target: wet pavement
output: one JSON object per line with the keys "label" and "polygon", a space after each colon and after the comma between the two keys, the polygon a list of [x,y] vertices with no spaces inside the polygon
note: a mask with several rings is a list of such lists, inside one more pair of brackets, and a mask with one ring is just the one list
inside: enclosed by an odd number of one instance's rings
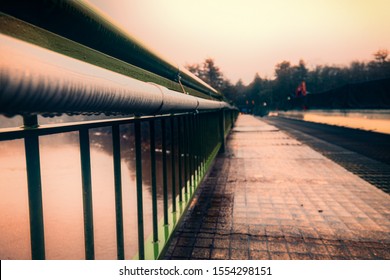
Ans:
{"label": "wet pavement", "polygon": [[299,141],[309,146],[323,155],[382,190],[390,194],[390,134],[386,134],[342,127],[284,118],[278,117],[268,117],[263,119],[267,123],[277,127]]}
{"label": "wet pavement", "polygon": [[390,196],[384,192],[273,126],[251,116],[241,115],[227,141],[227,152],[217,157],[214,166],[205,180],[198,190],[188,212],[179,226],[165,255],[165,259],[335,259],[390,259]]}

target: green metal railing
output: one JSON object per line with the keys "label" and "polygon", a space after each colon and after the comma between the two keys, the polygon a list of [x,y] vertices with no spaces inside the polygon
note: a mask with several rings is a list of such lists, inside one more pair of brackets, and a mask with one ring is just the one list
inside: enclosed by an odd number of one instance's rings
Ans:
{"label": "green metal railing", "polygon": [[[85,259],[94,259],[94,235],[92,197],[93,186],[91,182],[91,165],[89,131],[94,128],[111,127],[113,152],[115,191],[117,259],[133,258],[126,254],[124,246],[122,192],[121,173],[121,158],[120,127],[127,124],[134,124],[134,143],[136,158],[136,166],[138,242],[138,254],[134,258],[141,259],[158,259],[164,250],[174,229],[187,207],[196,189],[202,180],[216,155],[223,145],[224,139],[230,128],[236,116],[236,111],[222,110],[194,113],[185,113],[164,115],[160,116],[136,117],[51,125],[38,125],[36,116],[30,117],[24,117],[24,128],[0,129],[0,141],[19,139],[24,139],[25,149],[30,217],[30,227],[32,259],[45,259],[44,217],[43,212],[40,163],[39,140],[40,136],[76,131],[79,135],[79,143],[82,172],[85,254]],[[149,127],[149,139],[152,185],[152,205],[153,229],[150,237],[146,237],[144,232],[143,197],[141,138],[141,127],[147,123]],[[157,197],[156,156],[155,154],[157,125],[161,131],[163,187],[163,219],[158,222]],[[168,177],[170,177],[172,195],[172,203],[168,204]],[[170,157],[171,169],[168,174],[167,157]],[[169,148],[170,154],[166,154]]]}
{"label": "green metal railing", "polygon": [[[91,178],[91,129],[108,127],[111,133],[115,197],[115,221],[117,259],[158,259],[162,255],[177,224],[185,212],[196,190],[218,152],[225,150],[225,140],[237,116],[237,109],[224,102],[220,93],[190,73],[178,69],[171,63],[163,59],[115,26],[82,1],[46,0],[7,0],[0,3],[0,52],[4,55],[0,63],[0,114],[8,116],[23,115],[23,127],[0,129],[0,142],[23,138],[25,150],[30,225],[31,259],[45,259],[44,207],[43,203],[40,155],[40,140],[41,136],[78,132],[81,168],[85,255],[86,259],[95,259],[94,215],[92,194],[95,188]],[[132,145],[135,151],[137,230],[138,252],[125,252],[124,216],[122,172],[121,168],[123,140],[120,130],[130,124],[133,128],[133,137],[128,139],[126,145]],[[45,125],[38,124],[38,115],[55,116],[62,114],[76,115],[85,114],[100,114],[113,115],[117,118]],[[152,205],[143,205],[143,161],[146,155],[150,160],[151,188]],[[145,207],[152,207],[152,232],[145,232]],[[161,147],[163,164],[157,166],[156,149]],[[159,199],[157,193],[162,187],[162,214],[158,205]],[[147,155],[141,151],[146,144],[151,152]]]}

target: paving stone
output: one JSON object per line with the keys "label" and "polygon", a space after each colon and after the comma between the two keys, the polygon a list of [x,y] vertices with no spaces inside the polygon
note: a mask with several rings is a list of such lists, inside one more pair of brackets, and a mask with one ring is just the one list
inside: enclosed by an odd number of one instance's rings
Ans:
{"label": "paving stone", "polygon": [[230,248],[230,240],[226,238],[223,239],[217,238],[215,239],[214,240],[213,247],[216,248],[220,248],[225,249]]}
{"label": "paving stone", "polygon": [[194,248],[192,252],[191,257],[193,259],[203,259],[203,260],[211,258],[210,257],[210,249],[206,248]]}
{"label": "paving stone", "polygon": [[253,260],[270,260],[270,256],[268,251],[250,251],[250,259]]}
{"label": "paving stone", "polygon": [[235,260],[248,260],[249,258],[249,252],[247,250],[231,249],[230,252],[230,259]]}
{"label": "paving stone", "polygon": [[217,249],[213,249],[211,253],[211,259],[216,260],[224,260],[229,259],[229,250],[227,249],[221,249],[215,248]]}
{"label": "paving stone", "polygon": [[[252,116],[240,115],[232,132],[227,139],[227,147],[225,155],[218,155],[209,176],[195,193],[196,203],[191,204],[170,245],[165,258],[170,259],[189,257],[195,259],[358,259],[390,259],[390,200],[389,195],[281,131]],[[183,249],[188,249],[190,253],[183,253]]]}

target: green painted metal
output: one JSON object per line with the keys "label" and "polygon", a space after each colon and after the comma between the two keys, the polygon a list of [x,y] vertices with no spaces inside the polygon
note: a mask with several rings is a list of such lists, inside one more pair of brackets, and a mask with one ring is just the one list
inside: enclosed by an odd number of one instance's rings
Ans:
{"label": "green painted metal", "polygon": [[[25,151],[27,175],[28,189],[29,212],[30,220],[30,238],[32,259],[41,260],[45,259],[44,221],[43,216],[42,193],[40,163],[39,140],[38,135],[30,135],[26,137],[24,142],[25,146]],[[24,125],[25,129],[32,129],[38,127],[38,124],[36,116],[24,117]]]}
{"label": "green painted metal", "polygon": [[[44,259],[45,255],[42,204],[42,198],[40,178],[39,145],[39,137],[43,135],[62,133],[72,131],[78,131],[79,135],[82,176],[85,246],[85,259],[95,259],[94,242],[91,169],[89,129],[94,128],[112,126],[112,136],[114,171],[117,242],[117,259],[132,258],[132,255],[125,255],[123,230],[122,189],[121,175],[120,130],[121,125],[134,124],[134,130],[136,157],[138,238],[139,251],[134,258],[139,259],[154,259],[161,258],[177,225],[190,204],[194,194],[204,177],[222,145],[220,134],[219,136],[221,112],[211,111],[197,114],[191,113],[153,117],[129,118],[68,124],[62,124],[46,126],[38,126],[35,117],[25,118],[25,128],[17,131],[0,131],[0,135],[6,134],[5,138],[0,137],[1,140],[7,140],[14,136],[25,139],[29,194],[31,225],[32,259]],[[149,123],[150,158],[151,156],[153,231],[145,240],[142,198],[142,156],[141,152],[142,134],[142,124]],[[155,144],[156,133],[155,128],[156,124],[161,125],[161,136],[163,155],[163,162],[165,156],[165,167],[163,166],[163,181],[165,181],[164,198],[164,216],[159,221],[157,210],[157,188]],[[168,195],[167,180],[168,176],[167,157],[168,138],[175,141],[170,143],[173,147],[171,157],[176,164],[174,169],[179,171],[179,175],[175,173],[177,192],[172,192],[172,203],[168,204]],[[166,127],[169,121],[171,126]],[[170,137],[166,136],[169,130]],[[184,157],[178,156],[183,153]],[[237,114],[233,113],[235,119]]]}
{"label": "green painted metal", "polygon": [[173,63],[169,62],[141,43],[136,39],[113,24],[107,19],[87,3],[82,1],[50,0],[20,0],[16,2],[13,0],[4,0],[0,2],[0,11],[4,13],[61,36],[70,40],[74,41],[105,54],[156,74],[169,80],[175,81],[180,79],[182,84],[210,96],[220,99],[222,96],[214,89],[189,72],[185,71],[180,71]]}
{"label": "green painted metal", "polygon": [[149,127],[150,147],[151,169],[151,176],[152,198],[152,212],[153,218],[152,216],[153,222],[153,241],[154,243],[158,242],[158,221],[157,216],[158,218],[157,197],[157,190],[156,169],[156,157],[155,148],[156,150],[155,141],[155,122],[153,119],[149,121]]}
{"label": "green painted metal", "polygon": [[183,200],[182,190],[183,186],[182,182],[183,178],[182,173],[182,157],[183,143],[182,138],[183,140],[182,133],[182,118],[180,115],[177,119],[178,123],[178,135],[177,133],[178,141],[178,176],[179,196],[179,202],[181,203]]}
{"label": "green painted metal", "polygon": [[187,195],[188,191],[188,184],[189,164],[189,140],[190,142],[189,135],[188,121],[188,117],[187,115],[183,117],[184,119],[184,124],[183,122],[184,128],[184,186],[185,192]]}
{"label": "green painted metal", "polygon": [[114,173],[115,198],[116,223],[117,250],[117,260],[125,260],[124,244],[123,221],[122,191],[122,184],[121,163],[120,140],[120,130],[119,125],[113,125],[112,128],[113,157]]}
{"label": "green painted metal", "polygon": [[91,171],[90,150],[89,133],[89,129],[84,128],[79,131],[80,152],[82,177],[83,201],[84,225],[85,251],[85,256],[87,260],[92,260],[95,258],[94,241],[93,211],[92,200],[92,190]]}
{"label": "green painted metal", "polygon": [[[176,212],[172,212],[172,205],[169,209],[169,215],[168,219],[169,223],[165,225],[164,219],[161,220],[159,224],[159,234],[160,238],[158,243],[153,242],[153,237],[151,236],[146,239],[145,244],[145,259],[150,260],[162,258],[172,235],[177,226],[180,222],[188,208],[192,201],[193,197],[186,194],[184,189],[182,189],[182,195],[184,199],[181,204],[179,200],[179,195],[177,195],[175,199],[178,205],[181,205]],[[214,160],[217,155],[220,148],[220,143],[217,143],[210,154],[207,158],[205,164],[205,169],[208,170],[212,164]],[[195,191],[201,183],[206,173],[203,173],[200,180],[194,186],[194,190],[193,195]],[[138,253],[133,259],[139,259]]]}
{"label": "green painted metal", "polygon": [[166,129],[166,119],[162,119],[161,121],[162,145],[162,158],[163,178],[163,208],[164,220],[164,224],[168,225],[169,224],[168,217],[168,191],[167,170],[167,156]]}
{"label": "green painted metal", "polygon": [[[182,88],[178,82],[160,76],[156,74],[131,64],[85,46],[81,44],[58,35],[16,18],[0,12],[0,33],[16,38],[47,49],[106,69],[146,82],[152,82],[163,86],[175,91],[182,92]],[[197,90],[191,88],[184,85],[184,90],[191,95],[202,98],[211,99],[210,96]]]}
{"label": "green painted metal", "polygon": [[219,126],[218,124],[219,130],[219,134],[221,145],[220,153],[224,153],[225,151],[225,116],[224,110],[221,110],[219,114]]}
{"label": "green painted metal", "polygon": [[138,233],[138,239],[139,259],[145,259],[144,250],[144,226],[143,203],[143,199],[142,176],[142,162],[141,139],[141,121],[137,119],[134,123],[135,144],[136,164],[136,172],[137,206],[137,211]]}
{"label": "green painted metal", "polygon": [[[171,183],[172,197],[175,198],[176,196],[176,168],[175,149],[175,117],[171,115],[170,122],[170,126],[171,134],[170,138],[171,142]],[[172,198],[172,211],[176,213],[176,200]]]}
{"label": "green painted metal", "polygon": [[188,119],[189,135],[188,140],[189,138],[189,183],[190,193],[192,196],[192,190],[194,186],[194,168],[195,170],[194,161],[194,143],[193,139],[194,135],[193,124],[193,116],[191,113],[189,116],[188,114]]}

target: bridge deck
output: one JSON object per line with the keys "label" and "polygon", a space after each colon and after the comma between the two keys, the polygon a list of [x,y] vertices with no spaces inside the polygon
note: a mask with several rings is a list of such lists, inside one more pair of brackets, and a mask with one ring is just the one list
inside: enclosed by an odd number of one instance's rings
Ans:
{"label": "bridge deck", "polygon": [[165,259],[390,259],[390,196],[283,132],[251,116],[241,115],[227,142],[227,152],[217,157],[215,164],[209,175],[199,188],[194,201],[178,229],[165,255]]}

